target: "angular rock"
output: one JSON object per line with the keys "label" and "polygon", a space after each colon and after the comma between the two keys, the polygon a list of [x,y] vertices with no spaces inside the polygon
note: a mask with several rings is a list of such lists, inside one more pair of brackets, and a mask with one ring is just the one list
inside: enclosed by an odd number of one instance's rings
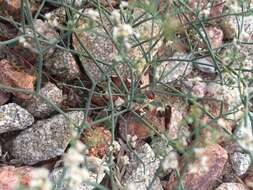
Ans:
{"label": "angular rock", "polygon": [[199,70],[204,73],[211,74],[215,74],[215,65],[211,59],[212,58],[202,58],[200,59],[196,59],[194,62],[194,66]]}
{"label": "angular rock", "polygon": [[[145,144],[141,146],[136,150],[136,154],[132,153],[130,155],[130,164],[126,170],[126,172],[123,178],[123,185],[132,184],[139,190],[146,190],[149,186],[150,185],[149,189],[154,190],[162,190],[162,187],[159,178],[153,179],[156,177],[155,174],[157,169],[158,169],[160,160],[156,159],[154,152],[148,144]],[[153,184],[149,184],[152,182],[153,180]]]}
{"label": "angular rock", "polygon": [[222,184],[217,188],[214,190],[247,190],[247,188],[243,185],[239,183],[224,183]]}
{"label": "angular rock", "polygon": [[[223,169],[228,157],[226,150],[223,149],[220,145],[216,144],[212,145],[210,145],[204,148],[204,150],[196,154],[197,161],[196,159],[189,167],[187,171],[182,174],[182,182],[184,185],[185,189],[190,190],[206,190],[213,185],[220,176],[221,176]],[[171,190],[177,186],[178,185],[178,181],[176,177],[177,176],[173,176],[167,183],[165,189],[167,190]],[[205,160],[201,159],[205,158]]]}
{"label": "angular rock", "polygon": [[[98,167],[96,167],[96,170],[89,170],[89,177],[88,181],[91,182],[99,184],[101,183],[105,175],[105,169],[104,164],[101,159],[96,158],[96,162],[98,162]],[[61,178],[62,177],[64,168],[62,167],[57,167],[59,168],[54,168],[52,172],[50,173],[49,178],[50,179],[52,183],[57,184]],[[61,186],[57,186],[58,190],[66,190],[70,189],[68,187],[66,176],[63,178],[63,182]],[[86,184],[84,181],[79,188],[79,190],[90,190],[94,189],[94,186]],[[88,157],[85,159],[94,159],[94,157]]]}
{"label": "angular rock", "polygon": [[70,52],[66,52],[62,50],[58,49],[57,49],[53,55],[46,61],[45,62],[45,67],[49,72],[51,74],[62,80],[71,80],[76,78],[79,77],[80,73],[79,67],[78,66],[73,56]]}
{"label": "angular rock", "polygon": [[[55,110],[52,105],[51,105],[43,99],[39,97],[34,96],[29,102],[29,103],[26,107],[26,108],[29,112],[33,114],[33,116],[38,118],[42,118],[50,116],[50,114],[54,112]],[[41,87],[40,93],[41,95],[51,101],[55,105],[60,107],[61,104],[63,100],[63,97],[62,90],[60,90],[57,86],[52,83],[48,82],[42,89]]]}
{"label": "angular rock", "polygon": [[24,129],[33,124],[34,120],[33,116],[26,110],[14,103],[10,103],[0,107],[0,133],[4,133],[6,132],[20,130]]}
{"label": "angular rock", "polygon": [[[192,63],[184,60],[189,60],[190,58],[190,56],[186,54],[177,52],[169,59],[171,59],[174,61],[165,61],[158,65],[156,72],[156,79],[164,83],[168,83],[177,79],[180,77],[182,77],[188,75],[192,70]],[[172,59],[175,59],[175,62],[174,60]]]}
{"label": "angular rock", "polygon": [[31,167],[20,167],[8,166],[4,166],[0,168],[0,189],[3,190],[15,190],[20,184],[23,185],[27,185],[31,181],[32,175],[31,173],[32,169]]}
{"label": "angular rock", "polygon": [[250,166],[251,162],[250,156],[247,154],[246,154],[239,152],[235,152],[231,155],[230,156],[230,162],[231,160],[232,167],[235,172],[237,176],[240,176],[246,173]]}
{"label": "angular rock", "polygon": [[73,123],[80,127],[83,119],[83,112],[70,112],[66,115],[71,121],[71,122],[61,114],[59,114],[51,118],[44,120],[37,121],[32,127],[23,131],[17,136],[9,142],[10,146],[9,147],[10,154],[13,156],[16,161],[24,164],[31,165],[41,161],[50,159],[63,154],[71,138],[71,123]]}

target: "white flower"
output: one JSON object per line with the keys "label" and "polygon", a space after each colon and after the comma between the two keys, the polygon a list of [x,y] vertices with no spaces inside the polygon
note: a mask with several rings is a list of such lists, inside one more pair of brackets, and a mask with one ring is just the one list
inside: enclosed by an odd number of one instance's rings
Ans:
{"label": "white flower", "polygon": [[137,190],[137,188],[135,184],[134,183],[131,183],[127,184],[124,188],[124,190]]}
{"label": "white flower", "polygon": [[116,152],[120,151],[121,147],[119,143],[117,142],[119,141],[113,141],[111,146],[110,147],[110,151]]}
{"label": "white flower", "polygon": [[64,165],[68,167],[70,167],[74,165],[74,166],[78,166],[82,163],[84,162],[84,155],[83,155],[73,147],[72,146],[64,156]]}
{"label": "white flower", "polygon": [[130,164],[129,159],[130,158],[126,155],[125,155],[121,157],[120,160],[123,165],[127,165]]}
{"label": "white flower", "polygon": [[74,189],[78,190],[80,187],[83,181],[85,181],[89,179],[89,173],[87,169],[85,168],[75,167],[71,167],[70,169],[69,167],[66,173],[66,179],[68,179],[68,186],[69,188],[74,190]]}
{"label": "white flower", "polygon": [[93,9],[87,9],[86,11],[85,9],[85,14],[93,20],[97,20],[99,16],[99,13]]}
{"label": "white flower", "polygon": [[114,9],[111,14],[111,17],[114,22],[116,25],[119,24],[120,24],[120,18],[121,16],[119,10]]}
{"label": "white flower", "polygon": [[172,151],[170,152],[169,152],[167,156],[164,159],[161,164],[163,171],[168,171],[170,169],[177,169],[178,167],[178,163],[177,156],[176,152]]}
{"label": "white flower", "polygon": [[49,172],[47,169],[43,168],[36,168],[38,169],[33,169],[32,172],[32,179],[30,183],[29,184],[29,189],[32,190],[36,189],[41,190],[50,190],[52,189],[52,185],[48,178]]}
{"label": "white flower", "polygon": [[113,28],[113,35],[114,39],[116,39],[120,37],[124,38],[127,37],[128,37],[133,34],[133,29],[131,25],[127,24],[122,24],[118,26]]}
{"label": "white flower", "polygon": [[128,2],[124,1],[122,1],[120,5],[120,8],[123,9],[128,7]]}

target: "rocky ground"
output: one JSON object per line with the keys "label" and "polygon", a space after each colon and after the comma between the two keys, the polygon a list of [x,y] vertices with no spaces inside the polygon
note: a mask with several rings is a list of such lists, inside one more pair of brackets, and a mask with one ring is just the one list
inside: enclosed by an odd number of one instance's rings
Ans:
{"label": "rocky ground", "polygon": [[75,0],[0,0],[0,190],[89,190],[93,189],[148,190],[171,190],[175,189],[196,190],[253,190],[253,170],[252,166],[253,144],[252,118],[253,18],[253,2],[249,0],[242,1],[218,0],[209,1],[205,0],[118,1],[114,0],[89,1]]}

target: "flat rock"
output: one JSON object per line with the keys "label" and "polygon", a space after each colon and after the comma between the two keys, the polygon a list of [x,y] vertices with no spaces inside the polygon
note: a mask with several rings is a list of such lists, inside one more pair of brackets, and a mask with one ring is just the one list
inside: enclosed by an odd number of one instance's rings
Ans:
{"label": "flat rock", "polygon": [[18,105],[14,103],[9,103],[0,107],[0,133],[4,133],[6,132],[20,130],[24,129],[33,124],[34,120],[33,116],[26,110]]}
{"label": "flat rock", "polygon": [[168,59],[174,60],[172,61],[165,61],[158,65],[156,72],[156,76],[157,80],[162,82],[164,83],[168,83],[177,79],[180,77],[188,75],[192,70],[192,64],[190,61],[190,55],[189,55],[182,53],[176,52],[173,56]]}
{"label": "flat rock", "polygon": [[[44,120],[37,121],[36,123],[29,128],[23,131],[17,136],[9,142],[10,144],[10,150],[9,148],[10,153],[18,163],[22,163],[28,165],[32,165],[36,163],[41,161],[50,159],[63,154],[71,138],[71,134],[70,121],[65,118],[63,114],[59,114],[51,118]],[[83,112],[70,112],[66,115],[70,118],[71,122],[79,126],[82,122],[83,116]]]}
{"label": "flat rock", "polygon": [[201,58],[194,61],[194,66],[199,70],[204,73],[211,74],[215,74],[215,66],[212,60],[210,59],[212,58]]}
{"label": "flat rock", "polygon": [[156,176],[155,175],[157,169],[158,169],[160,161],[156,158],[154,153],[152,149],[148,144],[145,144],[141,146],[136,150],[136,154],[132,153],[130,153],[130,165],[127,167],[125,176],[123,178],[123,185],[132,184],[139,190],[144,190],[148,189],[149,185],[151,190],[162,190],[162,187],[159,178],[156,178],[153,183],[154,184],[150,184]]}
{"label": "flat rock", "polygon": [[[210,186],[214,185],[217,179],[221,176],[223,169],[224,166],[228,158],[227,152],[220,145],[216,144],[213,145],[210,145],[204,148],[204,151],[200,153],[196,153],[196,156],[197,160],[196,160],[190,165],[188,170],[184,173],[182,175],[182,181],[186,190],[207,190]],[[174,176],[168,181],[166,186],[165,187],[166,190],[171,190],[175,188],[177,186],[178,182],[176,176]],[[205,157],[206,159],[205,165],[201,164],[201,158],[202,158]]]}
{"label": "flat rock", "polygon": [[[54,112],[55,110],[52,105],[51,105],[43,99],[39,97],[35,96],[29,102],[26,108],[29,112],[33,114],[34,117],[38,118],[42,118],[50,116],[50,114]],[[46,98],[51,101],[55,105],[60,107],[61,104],[63,100],[63,97],[62,90],[61,90],[54,84],[49,82],[42,88],[41,88],[40,92],[41,96],[45,97]]]}
{"label": "flat rock", "polygon": [[0,189],[3,190],[13,190],[17,189],[16,187],[21,183],[22,185],[26,185],[30,182],[32,175],[31,173],[32,169],[33,168],[25,166],[23,167],[5,166],[4,166],[0,168]]}
{"label": "flat rock", "polygon": [[250,166],[251,162],[250,156],[247,154],[246,154],[239,152],[234,152],[234,153],[230,155],[230,159],[232,166],[232,167],[235,172],[237,176],[240,176],[246,173]]}
{"label": "flat rock", "polygon": [[222,184],[217,188],[214,190],[247,190],[247,188],[243,185],[239,183],[224,183]]}

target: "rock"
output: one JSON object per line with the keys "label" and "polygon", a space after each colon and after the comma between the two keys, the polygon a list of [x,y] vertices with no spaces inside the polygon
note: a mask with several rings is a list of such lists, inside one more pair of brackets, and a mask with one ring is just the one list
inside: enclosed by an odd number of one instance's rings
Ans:
{"label": "rock", "polygon": [[[59,36],[59,35],[54,28],[50,24],[39,19],[35,19],[33,24],[36,31],[40,36],[43,36],[43,40],[46,40],[46,42],[39,42],[42,50],[46,50],[43,55],[44,59],[46,59],[54,53],[55,49],[52,45],[52,44],[56,43]],[[26,60],[26,61],[35,62],[39,54],[37,45],[35,43],[33,31],[30,26],[25,26],[25,33],[28,37],[21,37],[17,46],[15,46],[15,50],[21,54]],[[22,28],[21,31],[23,30]]]}
{"label": "rock", "polygon": [[[233,87],[230,87],[223,85],[220,84],[215,81],[210,83],[209,83],[206,88],[205,98],[203,100],[204,105],[207,106],[209,112],[213,114],[214,115],[219,115],[220,113],[221,107],[222,105],[223,112],[228,112],[231,110],[235,110],[236,107],[237,109],[239,105],[241,105],[240,93],[238,88],[237,86]],[[226,117],[232,116],[232,115],[233,114],[229,115]],[[223,101],[223,106],[222,104]]]}
{"label": "rock", "polygon": [[199,70],[204,73],[209,74],[215,74],[215,66],[211,58],[207,57],[209,58],[204,58],[196,59],[194,62],[194,66]]}
{"label": "rock", "polygon": [[[26,108],[29,112],[33,114],[34,117],[40,118],[44,118],[50,116],[55,110],[52,105],[51,105],[43,99],[39,97],[35,96],[29,102]],[[60,90],[57,86],[52,83],[48,82],[42,89],[41,87],[40,93],[41,95],[49,100],[54,104],[59,107],[60,107],[61,104],[63,100],[63,97],[62,90]]]}
{"label": "rock", "polygon": [[3,190],[15,190],[20,184],[23,185],[27,185],[31,181],[32,175],[31,173],[32,169],[33,168],[25,166],[23,167],[5,166],[4,166],[0,168],[0,189]]}
{"label": "rock", "polygon": [[10,96],[10,93],[7,93],[1,90],[0,91],[0,106],[6,103],[7,103],[10,98],[11,94]]}
{"label": "rock", "polygon": [[134,136],[135,134],[138,138],[138,141],[146,139],[148,137],[153,135],[155,131],[150,128],[142,121],[140,117],[144,117],[145,116],[146,120],[149,124],[160,131],[164,131],[165,129],[165,119],[163,116],[159,116],[159,113],[155,111],[154,114],[152,111],[148,110],[147,111],[143,116],[138,117],[132,113],[128,113],[124,115],[124,119],[120,119],[119,122],[119,135],[120,135],[122,139],[126,140],[127,139],[127,135]]}
{"label": "rock", "polygon": [[224,39],[230,40],[237,37],[239,28],[242,27],[241,38],[246,38],[246,41],[250,40],[248,39],[253,39],[252,36],[253,26],[252,22],[253,16],[244,16],[243,19],[243,27],[242,24],[242,17],[231,16],[227,16],[227,17],[222,18],[220,22],[220,26],[222,29],[224,33]]}
{"label": "rock", "polygon": [[62,80],[72,80],[80,76],[80,71],[78,66],[72,54],[68,52],[62,51],[64,50],[57,49],[53,55],[45,62],[45,66],[49,73],[58,78]]}
{"label": "rock", "polygon": [[[98,162],[98,166],[96,170],[89,170],[89,177],[88,181],[91,182],[99,184],[101,183],[105,175],[105,166],[104,168],[105,163],[100,159],[96,158],[96,162]],[[49,176],[49,180],[50,179],[52,183],[57,184],[61,178],[64,169],[63,167],[59,167],[53,169]],[[64,180],[61,186],[57,185],[58,190],[66,190],[70,189],[68,188],[66,176],[62,179]],[[94,186],[86,184],[84,181],[81,186],[80,185],[79,190],[90,190],[94,189]],[[86,160],[90,159],[94,159],[94,157],[87,157]]]}
{"label": "rock", "polygon": [[244,179],[245,184],[249,187],[250,190],[252,190],[253,188],[253,168],[251,168],[247,173],[247,175]]}
{"label": "rock", "polygon": [[0,133],[4,133],[6,132],[20,130],[24,129],[33,124],[34,120],[33,116],[26,110],[14,103],[10,103],[0,107]]}
{"label": "rock", "polygon": [[181,85],[180,84],[182,91],[186,94],[190,94],[198,98],[203,98],[205,96],[206,88],[207,84],[206,83],[202,78],[198,77],[193,77],[195,78],[188,79],[185,81],[183,81]]}
{"label": "rock", "polygon": [[[157,66],[156,75],[157,80],[160,81],[164,83],[168,83],[177,79],[180,77],[182,77],[188,75],[192,70],[192,64],[190,61],[190,55],[189,55],[182,53],[176,52],[170,59],[175,59],[175,61],[166,61],[162,62]],[[184,60],[189,60],[189,62],[187,61]]]}
{"label": "rock", "polygon": [[83,119],[83,112],[70,112],[66,115],[70,118],[71,122],[65,118],[64,115],[60,114],[48,119],[38,121],[33,125],[29,128],[23,131],[17,136],[9,142],[10,146],[9,147],[10,154],[13,156],[16,161],[28,165],[32,165],[41,161],[47,160],[63,154],[71,138],[71,123],[73,123],[80,127]]}
{"label": "rock", "polygon": [[241,175],[245,174],[250,166],[251,162],[250,156],[247,154],[246,154],[239,152],[234,152],[231,156],[230,154],[230,159],[232,166],[232,167],[235,172],[237,176],[241,176]]}
{"label": "rock", "polygon": [[[131,183],[135,185],[136,189],[141,190],[146,190],[155,177],[156,171],[158,169],[160,160],[156,159],[154,152],[148,144],[145,144],[141,146],[136,150],[136,154],[132,152],[131,152],[129,157],[130,159],[130,165],[126,168],[126,172],[124,176],[122,181],[123,185],[126,185]],[[156,178],[153,183],[150,187],[149,189],[152,190],[162,190],[162,187],[159,178]]]}
{"label": "rock", "polygon": [[[183,185],[184,183],[184,188],[188,190],[206,190],[210,187],[215,184],[216,180],[221,176],[223,169],[228,157],[226,150],[223,149],[220,145],[216,144],[212,145],[210,145],[204,148],[204,150],[200,152],[196,152],[196,156],[197,160],[196,160],[191,164],[189,165],[188,170],[181,174],[182,178],[181,177]],[[178,182],[178,181],[175,175],[174,177],[170,178],[165,187],[166,190],[171,190],[175,188],[177,186]]]}
{"label": "rock", "polygon": [[[13,17],[19,20],[21,18],[21,14],[22,4],[20,0],[0,0],[0,15],[3,16]],[[39,4],[35,1],[37,0],[31,0],[29,1],[31,10],[33,13],[39,6]]]}
{"label": "rock", "polygon": [[217,188],[214,190],[247,190],[247,188],[243,185],[239,183],[224,183],[222,184]]}
{"label": "rock", "polygon": [[45,16],[47,20],[48,23],[53,26],[56,27],[60,25],[63,25],[66,21],[66,12],[64,7],[60,7],[56,9],[55,9],[52,11],[45,14]]}

